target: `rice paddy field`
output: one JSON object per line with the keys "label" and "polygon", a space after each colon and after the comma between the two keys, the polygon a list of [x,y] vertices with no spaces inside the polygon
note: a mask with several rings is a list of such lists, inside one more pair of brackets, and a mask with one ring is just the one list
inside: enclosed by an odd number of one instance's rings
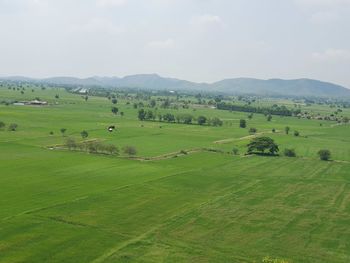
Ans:
{"label": "rice paddy field", "polygon": [[[123,100],[118,100],[117,106],[124,116],[111,114],[112,103],[106,98],[90,96],[86,102],[80,95],[69,93],[63,89],[52,88],[21,94],[17,91],[0,88],[0,100],[30,100],[38,97],[49,102],[49,106],[20,106],[0,104],[0,120],[7,125],[14,123],[18,124],[17,131],[9,131],[6,127],[0,131],[0,262],[248,262],[260,262],[267,256],[293,262],[350,262],[350,124],[274,116],[269,123],[264,115],[256,114],[248,121],[247,113],[223,111],[211,108],[183,109],[178,110],[158,109],[162,112],[189,113],[195,116],[219,117],[225,124],[219,127],[152,122],[142,122],[137,119],[137,109]],[[67,138],[82,139],[79,133],[84,130],[89,132],[88,140],[96,139],[120,147],[131,145],[137,149],[137,156],[131,159],[123,154],[115,156],[57,149],[51,146],[63,144]],[[282,152],[286,148],[294,148],[297,154],[296,158],[245,155],[247,146],[252,137],[262,135],[273,138]],[[320,161],[316,152],[324,148],[332,151],[331,161]],[[317,112],[331,112],[335,111],[324,105],[310,105]],[[239,122],[242,118],[247,119],[248,128],[239,128]],[[112,134],[106,130],[110,124],[118,128]],[[247,132],[251,126],[258,130],[255,136]],[[230,153],[234,147],[240,152],[237,156]],[[287,125],[292,129],[288,135],[283,131]],[[292,136],[295,130],[300,131],[300,137]],[[170,155],[181,151],[189,152],[182,155]],[[350,117],[349,108],[341,113]],[[61,127],[67,129],[63,137],[60,131]],[[59,93],[59,100],[53,97]]]}

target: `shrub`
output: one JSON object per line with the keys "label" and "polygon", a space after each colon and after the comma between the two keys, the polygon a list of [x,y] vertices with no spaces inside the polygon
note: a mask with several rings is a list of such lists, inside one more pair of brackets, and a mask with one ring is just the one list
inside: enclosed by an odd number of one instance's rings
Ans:
{"label": "shrub", "polygon": [[242,119],[240,119],[239,127],[242,128],[246,128],[246,120]]}
{"label": "shrub", "polygon": [[123,152],[128,155],[136,155],[137,151],[135,147],[133,146],[127,146],[123,147]]}
{"label": "shrub", "polygon": [[84,130],[85,131],[83,131],[80,133],[82,138],[84,139],[88,137],[88,132]]}
{"label": "shrub", "polygon": [[298,131],[294,131],[294,136],[298,137],[300,134]]}
{"label": "shrub", "polygon": [[16,131],[18,127],[19,126],[15,123],[11,123],[9,126],[8,130],[11,131]]}
{"label": "shrub", "polygon": [[329,160],[331,156],[331,152],[327,149],[323,149],[319,151],[318,150],[318,154],[321,160],[326,161],[328,161]]}
{"label": "shrub", "polygon": [[296,157],[296,153],[294,149],[290,149],[286,148],[284,151],[284,155],[288,157]]}
{"label": "shrub", "polygon": [[237,150],[239,149],[235,147],[232,149],[232,153],[235,155],[238,155],[239,150]]}
{"label": "shrub", "polygon": [[0,129],[6,128],[5,127],[5,123],[1,121],[0,122]]}
{"label": "shrub", "polygon": [[71,151],[71,149],[75,149],[77,146],[76,141],[72,138],[68,138],[66,141],[66,145]]}
{"label": "shrub", "polygon": [[257,129],[252,127],[252,128],[249,129],[249,133],[253,134],[257,132]]}

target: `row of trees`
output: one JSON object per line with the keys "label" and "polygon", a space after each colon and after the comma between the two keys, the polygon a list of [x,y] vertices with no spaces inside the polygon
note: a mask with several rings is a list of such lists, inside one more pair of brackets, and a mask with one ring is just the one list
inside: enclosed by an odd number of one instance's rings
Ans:
{"label": "row of trees", "polygon": [[161,114],[157,114],[151,110],[147,110],[141,109],[138,112],[138,119],[142,121],[152,121],[167,122],[172,123],[195,124],[201,125],[216,126],[222,126],[224,122],[220,119],[216,117],[212,118],[208,118],[204,116],[200,116],[196,118],[190,114],[181,114],[175,115],[171,113]]}
{"label": "row of trees", "polygon": [[[19,126],[15,123],[12,123],[8,125],[8,130],[11,131],[16,131],[18,127]],[[6,128],[6,124],[2,121],[0,121],[0,130],[4,130]]]}
{"label": "row of trees", "polygon": [[[275,155],[279,152],[279,148],[272,138],[268,137],[257,137],[252,139],[250,143],[246,146],[248,147],[247,153],[249,154],[258,153],[260,154]],[[317,152],[320,159],[321,160],[326,161],[330,160],[331,156],[331,152],[327,149],[322,149]],[[288,157],[296,157],[296,153],[294,149],[292,149],[286,148],[284,151],[284,155]],[[238,149],[237,148],[233,148],[233,154],[237,154],[238,153]]]}
{"label": "row of trees", "polygon": [[[97,141],[78,142],[73,138],[68,138],[65,143],[65,146],[70,150],[76,150],[83,151],[91,153],[107,154],[112,155],[119,155],[120,151],[118,147],[112,144],[105,144],[101,142]],[[133,146],[125,146],[121,149],[123,153],[131,156],[137,154],[137,149]]]}
{"label": "row of trees", "polygon": [[[300,109],[288,109],[286,106],[282,105],[283,106],[274,105],[271,107],[256,107],[248,105],[240,105],[223,102],[219,102],[218,104],[217,102],[217,109],[244,112],[257,113],[261,113],[267,115],[271,115],[290,116],[294,116],[300,113]],[[268,119],[271,120],[271,118]]]}

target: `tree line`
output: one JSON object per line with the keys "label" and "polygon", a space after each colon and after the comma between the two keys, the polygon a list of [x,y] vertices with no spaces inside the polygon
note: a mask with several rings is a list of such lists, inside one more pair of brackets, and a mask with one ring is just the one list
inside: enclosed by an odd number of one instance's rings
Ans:
{"label": "tree line", "polygon": [[299,109],[288,109],[286,106],[282,105],[283,106],[274,105],[271,107],[257,107],[249,105],[238,105],[224,102],[221,102],[217,103],[217,109],[244,112],[257,113],[261,113],[266,115],[271,114],[269,115],[290,116],[294,116],[300,113],[302,111]]}
{"label": "tree line", "polygon": [[189,124],[187,125],[194,124],[212,126],[222,126],[224,122],[220,119],[216,117],[210,118],[208,118],[204,116],[200,116],[196,118],[192,115],[187,113],[175,115],[171,113],[162,114],[154,112],[151,110],[140,109],[138,112],[138,119],[141,121],[156,121],[161,122],[176,123]]}
{"label": "tree line", "polygon": [[[66,141],[64,146],[68,148],[70,150],[76,150],[91,153],[98,154],[119,155],[120,151],[118,147],[112,144],[105,144],[99,141],[88,141],[78,142],[73,138],[68,138]],[[127,145],[122,148],[122,152],[130,156],[138,154],[137,153],[136,147]]]}

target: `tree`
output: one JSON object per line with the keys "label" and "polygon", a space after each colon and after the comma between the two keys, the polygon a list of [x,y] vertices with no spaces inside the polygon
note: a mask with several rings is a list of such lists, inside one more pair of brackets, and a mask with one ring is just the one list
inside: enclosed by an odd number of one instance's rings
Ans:
{"label": "tree", "polygon": [[294,149],[290,149],[286,148],[284,151],[284,155],[288,157],[296,157],[296,153]]}
{"label": "tree", "polygon": [[290,129],[290,128],[291,127],[287,126],[285,128],[285,132],[288,136]]}
{"label": "tree", "polygon": [[72,138],[68,138],[66,141],[66,145],[69,149],[70,150],[75,149],[77,146],[76,141]]}
{"label": "tree", "polygon": [[124,112],[120,112],[120,114],[123,118],[124,115]]}
{"label": "tree", "polygon": [[255,139],[254,137],[248,145],[248,153],[250,154],[256,151],[263,153],[265,153],[266,150],[268,150],[269,154],[273,155],[279,151],[278,145],[274,142],[274,140],[269,137],[256,137]]}
{"label": "tree", "polygon": [[144,121],[146,117],[146,113],[144,109],[140,109],[138,112],[138,118],[140,121]]}
{"label": "tree", "polygon": [[257,132],[257,129],[252,127],[252,128],[249,129],[249,133],[253,134]]}
{"label": "tree", "polygon": [[123,147],[123,152],[128,155],[136,155],[137,152],[135,147],[133,146],[127,146]]}
{"label": "tree", "polygon": [[114,104],[117,104],[117,100],[118,99],[114,98],[110,101]]}
{"label": "tree", "polygon": [[326,161],[328,161],[329,160],[331,156],[331,152],[327,149],[321,149],[323,150],[319,150],[318,153],[319,156],[321,160]]}
{"label": "tree", "polygon": [[232,153],[235,155],[238,155],[239,150],[237,150],[239,149],[235,147],[232,149]]}
{"label": "tree", "polygon": [[275,133],[276,131],[275,127],[274,129],[273,127],[272,132]]}
{"label": "tree", "polygon": [[164,121],[171,122],[175,122],[175,116],[173,114],[169,113],[165,114],[163,117]]}
{"label": "tree", "polygon": [[272,115],[270,113],[267,118],[267,121],[271,121],[272,119]]}
{"label": "tree", "polygon": [[4,129],[6,125],[5,124],[3,121],[0,121],[0,129]]}
{"label": "tree", "polygon": [[210,120],[210,125],[217,127],[217,126],[221,126],[223,125],[223,121],[220,119],[216,117],[215,117],[211,119]]}
{"label": "tree", "polygon": [[116,146],[112,144],[109,144],[105,146],[105,150],[110,154],[112,155],[117,154],[119,154],[119,150]]}
{"label": "tree", "polygon": [[56,99],[59,99],[59,95],[57,93],[55,96]]}
{"label": "tree", "polygon": [[85,101],[87,101],[89,97],[87,96],[84,97]]}
{"label": "tree", "polygon": [[67,129],[65,128],[61,128],[60,131],[62,135],[63,137]]}
{"label": "tree", "polygon": [[118,113],[119,109],[116,107],[112,107],[111,112],[112,110],[112,113],[116,115]]}
{"label": "tree", "polygon": [[54,135],[54,132],[52,131],[51,130],[49,134],[51,135]]}
{"label": "tree", "polygon": [[298,137],[300,134],[298,131],[294,131],[294,136]]}
{"label": "tree", "polygon": [[203,125],[207,122],[207,118],[204,116],[199,116],[197,119],[197,121],[199,125]]}
{"label": "tree", "polygon": [[150,105],[153,109],[156,105],[156,102],[153,98],[150,103]]}
{"label": "tree", "polygon": [[80,133],[82,138],[85,139],[87,138],[89,134],[88,133],[86,130],[84,130]]}
{"label": "tree", "polygon": [[15,123],[11,123],[9,126],[8,130],[11,131],[16,131],[18,127],[19,126]]}
{"label": "tree", "polygon": [[246,128],[246,120],[242,119],[240,119],[239,127],[242,128]]}

